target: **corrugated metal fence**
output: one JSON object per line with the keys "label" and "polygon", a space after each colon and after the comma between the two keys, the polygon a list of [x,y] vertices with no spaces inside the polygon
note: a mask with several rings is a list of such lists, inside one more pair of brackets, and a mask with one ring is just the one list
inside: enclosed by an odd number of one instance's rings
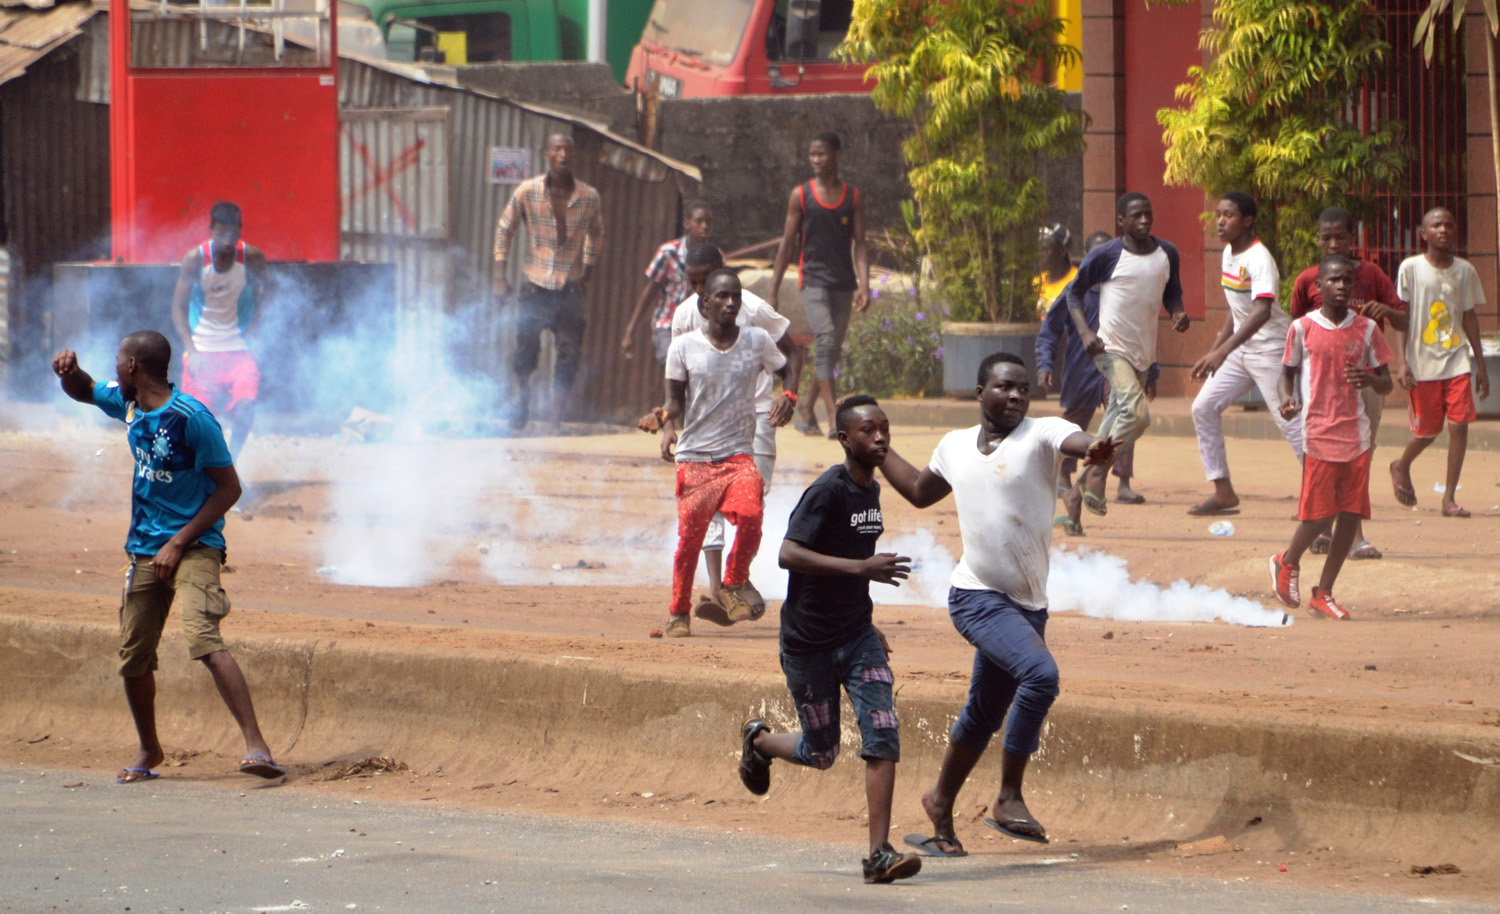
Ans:
{"label": "corrugated metal fence", "polygon": [[[513,340],[507,314],[491,300],[492,249],[496,222],[515,185],[495,182],[490,169],[491,146],[531,151],[531,174],[541,170],[541,150],[547,137],[559,131],[573,136],[578,153],[576,174],[601,193],[606,224],[603,254],[585,299],[589,322],[582,355],[582,368],[570,405],[570,419],[621,420],[634,417],[661,397],[660,370],[649,357],[623,360],[617,346],[654,249],[679,230],[681,199],[696,177],[580,121],[428,79],[418,70],[343,58],[340,69],[340,106],[345,112],[344,191],[346,203],[344,247],[348,256],[401,263],[402,312],[445,314],[449,339],[458,338],[460,363],[506,382]],[[432,136],[436,108],[446,112],[446,239],[408,229],[397,214],[402,209],[429,214],[439,179],[422,158],[431,147],[409,152],[422,135]],[[378,174],[399,172],[402,179],[385,181],[371,199],[352,200]],[[361,136],[366,150],[379,149],[368,164],[349,160],[354,136]],[[639,352],[649,352],[646,328],[640,328]],[[405,126],[391,109],[416,112]],[[438,245],[446,244],[446,272],[439,265]],[[545,356],[540,372],[550,371],[551,358]],[[533,384],[542,397],[548,385]],[[362,114],[369,109],[386,109],[386,113]]]}

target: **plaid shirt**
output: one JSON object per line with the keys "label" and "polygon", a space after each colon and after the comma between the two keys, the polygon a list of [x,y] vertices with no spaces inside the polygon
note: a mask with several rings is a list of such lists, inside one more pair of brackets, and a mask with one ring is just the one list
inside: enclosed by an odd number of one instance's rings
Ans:
{"label": "plaid shirt", "polygon": [[603,231],[603,222],[599,195],[594,188],[575,179],[573,193],[567,204],[566,219],[567,242],[559,246],[556,218],[543,173],[517,186],[499,221],[495,238],[494,257],[496,261],[508,261],[511,242],[517,225],[523,221],[528,228],[524,274],[528,281],[542,288],[556,290],[581,277],[585,268],[597,263]]}
{"label": "plaid shirt", "polygon": [[688,250],[688,236],[662,244],[646,271],[647,278],[662,288],[657,308],[653,315],[653,329],[671,329],[672,317],[677,305],[693,293],[687,277],[685,263]]}

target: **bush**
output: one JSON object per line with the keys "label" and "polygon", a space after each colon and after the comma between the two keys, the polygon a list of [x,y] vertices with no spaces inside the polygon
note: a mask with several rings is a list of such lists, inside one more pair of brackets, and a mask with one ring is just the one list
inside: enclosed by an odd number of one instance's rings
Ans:
{"label": "bush", "polygon": [[[907,289],[876,287],[871,307],[865,313],[852,316],[837,379],[839,394],[863,393],[878,397],[939,395],[942,388],[942,370],[941,309],[935,308],[931,299],[924,301]],[[811,383],[811,370],[805,372],[804,393]]]}

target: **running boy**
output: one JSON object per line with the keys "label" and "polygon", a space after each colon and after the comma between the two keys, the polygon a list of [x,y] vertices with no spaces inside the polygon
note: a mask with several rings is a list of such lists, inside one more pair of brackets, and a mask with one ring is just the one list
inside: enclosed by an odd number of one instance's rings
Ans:
{"label": "running boy", "polygon": [[[1406,329],[1406,313],[1393,282],[1378,264],[1354,257],[1355,222],[1348,210],[1330,206],[1319,215],[1317,241],[1324,255],[1339,255],[1354,260],[1356,265],[1349,307],[1356,312],[1373,320],[1383,333],[1387,319],[1394,328]],[[1317,284],[1320,266],[1314,264],[1298,275],[1294,282],[1288,310],[1293,320],[1319,309],[1323,303]],[[1366,413],[1370,421],[1372,449],[1376,443],[1383,413],[1384,399],[1373,387],[1362,388],[1362,397]],[[1357,527],[1349,558],[1357,560],[1381,559],[1383,554],[1365,536],[1361,521]],[[1315,539],[1308,550],[1314,554],[1327,554],[1332,538],[1326,531]]]}
{"label": "running boy", "polygon": [[843,399],[836,410],[835,426],[847,459],[823,473],[805,492],[791,516],[778,563],[789,572],[786,599],[781,610],[781,662],[802,726],[798,733],[773,733],[761,718],[748,719],[742,729],[741,780],[754,795],[768,792],[770,762],[775,758],[821,770],[831,767],[840,750],[840,685],[848,694],[861,734],[861,756],[865,761],[870,855],[862,861],[865,883],[887,883],[917,874],[921,867],[919,855],[895,851],[888,840],[899,741],[887,640],[873,623],[869,581],[897,585],[910,574],[909,557],[874,551],[884,527],[874,470],[886,460],[890,438],[889,421],[875,399],[860,394]]}
{"label": "running boy", "polygon": [[[759,547],[763,510],[762,481],[751,456],[755,431],[755,386],[762,371],[784,374],[786,359],[768,333],[757,327],[740,328],[736,322],[742,304],[740,279],[732,270],[722,269],[710,274],[700,306],[707,320],[707,328],[677,337],[670,346],[666,366],[666,404],[641,419],[641,429],[662,432],[661,457],[676,464],[676,495],[679,525],[668,620],[662,633],[668,637],[690,636],[690,596],[698,558],[708,526],[716,512],[735,525],[738,533],[726,562],[720,600],[729,623],[756,619],[760,614],[746,597],[749,569]],[[792,417],[792,400],[783,396],[772,410],[771,423],[782,426]],[[681,419],[683,427],[680,442],[674,425]]]}
{"label": "running boy", "polygon": [[652,342],[656,361],[664,366],[672,335],[672,320],[678,305],[694,293],[688,278],[688,254],[696,247],[706,242],[712,230],[712,213],[708,203],[701,201],[692,201],[685,206],[683,223],[684,235],[661,245],[645,272],[647,280],[627,324],[619,347],[627,359],[632,356],[634,329],[648,305],[654,300],[656,304],[652,317]]}
{"label": "running boy", "polygon": [[1258,388],[1283,436],[1298,459],[1302,458],[1303,434],[1300,417],[1281,413],[1278,392],[1282,358],[1291,321],[1277,304],[1280,276],[1274,257],[1253,233],[1257,209],[1254,199],[1242,190],[1226,192],[1216,207],[1216,233],[1223,243],[1221,283],[1229,310],[1210,351],[1193,364],[1192,378],[1206,381],[1193,402],[1192,413],[1201,458],[1208,481],[1214,485],[1214,494],[1193,506],[1187,513],[1197,517],[1233,512],[1240,502],[1231,482],[1221,414],[1249,389]]}
{"label": "running boy", "polygon": [[1287,549],[1269,560],[1274,591],[1280,601],[1292,608],[1299,607],[1299,559],[1317,535],[1333,523],[1332,544],[1308,607],[1310,612],[1345,621],[1351,616],[1334,598],[1332,590],[1356,533],[1358,519],[1371,516],[1368,486],[1372,447],[1371,426],[1360,391],[1370,386],[1384,395],[1394,387],[1387,365],[1391,358],[1390,348],[1374,322],[1348,308],[1354,286],[1355,264],[1346,258],[1330,254],[1320,264],[1321,308],[1295,321],[1286,343],[1279,394],[1281,412],[1288,417],[1304,411],[1306,450],[1298,509],[1299,524]]}
{"label": "running boy", "polygon": [[[1120,236],[1095,248],[1085,258],[1065,296],[1078,338],[1111,389],[1098,436],[1112,438],[1117,448],[1135,442],[1151,424],[1146,393],[1147,370],[1155,360],[1159,310],[1165,307],[1177,332],[1186,332],[1190,323],[1182,302],[1178,250],[1169,242],[1152,236],[1153,212],[1149,198],[1136,191],[1121,196],[1117,203],[1117,230]],[[1101,516],[1106,515],[1105,487],[1110,460],[1103,460],[1080,472],[1075,486],[1063,496],[1070,520],[1081,531],[1081,507]],[[1096,286],[1100,289],[1098,333],[1088,325],[1083,298]]]}
{"label": "running boy", "polygon": [[1437,438],[1446,417],[1450,436],[1445,489],[1441,504],[1443,516],[1465,518],[1471,515],[1455,501],[1467,444],[1467,425],[1477,417],[1470,376],[1481,400],[1489,394],[1489,381],[1482,355],[1476,307],[1485,303],[1479,277],[1469,262],[1453,254],[1457,231],[1452,213],[1439,207],[1425,214],[1419,236],[1426,242],[1426,253],[1405,259],[1398,270],[1397,293],[1407,305],[1407,327],[1397,326],[1398,348],[1393,375],[1409,392],[1409,421],[1413,436],[1400,457],[1389,466],[1395,497],[1403,506],[1416,506],[1417,500],[1410,473],[1412,462]]}
{"label": "running boy", "polygon": [[1084,458],[1090,467],[1110,462],[1116,446],[1111,438],[1095,439],[1060,417],[1028,419],[1030,380],[1021,357],[1000,351],[983,359],[975,393],[981,408],[981,424],[949,433],[939,442],[926,468],[919,470],[891,450],[880,468],[890,485],[918,509],[954,494],[964,552],[952,575],[948,609],[954,626],[976,649],[968,699],[952,729],[936,784],[922,796],[922,805],[934,828],[933,837],[912,836],[907,842],[938,856],[962,856],[965,852],[954,831],[953,813],[958,793],[1001,725],[1005,726],[1000,791],[985,822],[1010,838],[1047,843],[1046,831],[1030,812],[1021,792],[1029,757],[1037,751],[1045,718],[1059,692],[1058,667],[1045,642],[1049,556],[1056,478],[1062,457]]}

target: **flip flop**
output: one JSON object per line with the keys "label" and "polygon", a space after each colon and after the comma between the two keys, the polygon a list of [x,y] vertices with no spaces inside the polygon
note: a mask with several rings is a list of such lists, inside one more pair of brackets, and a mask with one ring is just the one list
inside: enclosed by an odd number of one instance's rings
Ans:
{"label": "flip flop", "polygon": [[728,627],[735,623],[729,618],[725,609],[718,601],[706,594],[701,594],[697,604],[694,608],[693,613],[696,617],[720,626]]}
{"label": "flip flop", "polygon": [[1066,535],[1076,537],[1081,537],[1086,535],[1081,523],[1072,520],[1067,514],[1054,516],[1054,524],[1063,528]]}
{"label": "flip flop", "polygon": [[1445,517],[1460,518],[1467,518],[1471,517],[1470,512],[1456,504],[1442,510]]}
{"label": "flip flop", "polygon": [[1084,489],[1082,493],[1083,505],[1089,512],[1098,516],[1107,516],[1108,506],[1106,499]]}
{"label": "flip flop", "polygon": [[[903,842],[917,850],[931,856],[938,857],[964,857],[968,854],[955,835],[935,835],[930,837],[917,833],[904,835]],[[938,842],[944,842],[958,847],[957,851],[944,851],[938,846]]]}
{"label": "flip flop", "polygon": [[815,419],[811,421],[800,421],[793,424],[794,429],[808,436],[821,437],[823,433],[818,423]]}
{"label": "flip flop", "polygon": [[1122,496],[1117,494],[1115,501],[1118,503],[1132,505],[1140,505],[1146,503],[1146,498],[1138,493],[1132,493],[1131,497]]}
{"label": "flip flop", "polygon": [[1239,508],[1223,508],[1214,503],[1211,498],[1192,506],[1186,513],[1191,516],[1207,516],[1236,515],[1240,513]]}
{"label": "flip flop", "polygon": [[1051,842],[1046,836],[1038,836],[1012,830],[1012,826],[1027,824],[1041,826],[1033,819],[1007,818],[1002,823],[986,816],[984,823],[1005,835],[1020,840],[1046,844]]}
{"label": "flip flop", "polygon": [[1367,540],[1362,540],[1355,544],[1348,557],[1355,560],[1367,560],[1380,559],[1384,556],[1379,549],[1375,547]]}
{"label": "flip flop", "polygon": [[128,784],[153,780],[161,776],[157,773],[152,771],[148,768],[142,767],[126,766],[116,778],[118,784]]}
{"label": "flip flop", "polygon": [[268,755],[256,753],[244,757],[238,768],[239,772],[253,775],[266,779],[272,779],[286,775],[286,769],[278,764]]}
{"label": "flip flop", "polygon": [[1313,554],[1318,555],[1325,555],[1330,551],[1332,537],[1325,533],[1317,536],[1309,547],[1308,551]]}
{"label": "flip flop", "polygon": [[1417,496],[1413,487],[1398,478],[1397,462],[1392,462],[1388,468],[1391,474],[1394,495],[1399,504],[1406,507],[1413,507],[1417,505]]}

